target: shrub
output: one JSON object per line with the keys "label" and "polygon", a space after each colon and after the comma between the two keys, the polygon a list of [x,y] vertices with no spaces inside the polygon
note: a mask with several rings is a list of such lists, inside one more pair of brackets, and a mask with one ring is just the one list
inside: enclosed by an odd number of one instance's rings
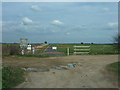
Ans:
{"label": "shrub", "polygon": [[12,45],[4,44],[2,46],[2,54],[5,55],[19,55],[20,54],[20,50],[21,50],[19,45],[15,45],[11,44]]}
{"label": "shrub", "polygon": [[3,67],[2,72],[2,88],[11,88],[16,86],[24,81],[24,74],[25,74],[24,70],[20,69],[22,68],[14,67],[9,67],[11,66],[7,67]]}

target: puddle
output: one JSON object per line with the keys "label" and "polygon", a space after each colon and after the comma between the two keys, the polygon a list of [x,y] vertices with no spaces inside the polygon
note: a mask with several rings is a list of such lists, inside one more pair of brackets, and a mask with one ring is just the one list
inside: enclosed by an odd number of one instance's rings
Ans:
{"label": "puddle", "polygon": [[[75,66],[75,64],[70,64],[72,63],[68,64],[64,66],[51,66],[51,68],[59,70],[67,70],[71,68],[74,68]],[[42,68],[21,68],[24,69],[26,71],[30,71],[39,72],[37,71],[42,72],[49,71],[49,69],[44,67],[40,67]]]}
{"label": "puddle", "polygon": [[67,70],[71,68],[74,68],[75,66],[75,64],[68,64],[64,66],[52,66],[53,69],[62,70]]}
{"label": "puddle", "polygon": [[76,66],[73,64],[67,64],[67,67],[72,68]]}
{"label": "puddle", "polygon": [[26,71],[35,71],[33,72],[41,71],[39,72],[49,71],[49,69],[47,68],[22,68]]}
{"label": "puddle", "polygon": [[52,68],[59,70],[69,70],[65,67],[59,66],[52,66]]}

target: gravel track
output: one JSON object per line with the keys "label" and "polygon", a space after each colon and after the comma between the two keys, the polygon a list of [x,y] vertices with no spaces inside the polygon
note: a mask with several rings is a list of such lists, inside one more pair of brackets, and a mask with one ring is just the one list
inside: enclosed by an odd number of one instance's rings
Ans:
{"label": "gravel track", "polygon": [[[107,72],[105,68],[108,64],[118,61],[118,55],[76,55],[78,56],[73,55],[74,56],[51,57],[47,58],[37,58],[31,57],[33,58],[23,57],[4,57],[3,60],[3,65],[7,65],[23,67],[45,67],[50,69],[49,71],[43,72],[28,72],[28,74],[26,77],[26,81],[23,83],[17,86],[16,88],[117,88],[118,83],[117,82],[117,77],[115,74],[114,76],[108,72]],[[51,68],[50,67],[54,65],[66,66],[69,63],[75,64],[75,67],[71,68],[68,68],[68,70],[59,70]]]}

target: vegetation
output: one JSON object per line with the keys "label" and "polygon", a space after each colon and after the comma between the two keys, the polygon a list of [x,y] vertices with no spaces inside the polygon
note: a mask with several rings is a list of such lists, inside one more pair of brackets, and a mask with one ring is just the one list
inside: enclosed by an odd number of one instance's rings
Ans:
{"label": "vegetation", "polygon": [[[96,55],[111,54],[120,54],[119,50],[117,49],[116,48],[116,44],[92,44],[94,43],[90,44],[84,44],[86,43],[82,44],[80,43],[78,44],[49,44],[45,46],[42,47],[46,47],[50,46],[61,47],[69,47],[70,48],[69,52],[70,50],[70,55],[74,55],[73,54],[75,48],[72,46],[78,45],[76,46],[81,46],[81,45],[85,46],[86,45],[90,45],[90,53],[88,54],[92,55]],[[17,47],[20,45],[6,45],[8,46],[4,45],[3,46],[3,53],[2,51],[3,56],[9,55],[8,56],[10,55],[15,56],[13,55],[19,56],[23,56],[19,54],[21,54],[21,53],[19,49],[21,48]],[[27,52],[27,55],[24,55],[24,57],[47,57],[45,56],[44,56],[43,51],[44,53],[45,49],[39,49],[35,51],[35,55],[32,54],[32,51]],[[64,52],[66,54],[67,53],[67,49],[66,48],[64,49],[57,49],[58,52]]]}
{"label": "vegetation", "polygon": [[5,57],[32,57],[45,58],[50,56],[40,55],[5,55],[1,56],[4,58]]}
{"label": "vegetation", "polygon": [[2,54],[5,55],[19,55],[20,53],[20,46],[16,44],[17,45],[13,44],[3,44],[2,47]]}
{"label": "vegetation", "polygon": [[119,65],[120,67],[120,62],[114,62],[116,63],[112,63],[107,66],[108,71],[114,72],[115,73],[119,75],[120,77],[120,70]]}
{"label": "vegetation", "polygon": [[117,43],[114,44],[114,48],[118,50],[120,53],[120,35],[116,36],[118,37],[114,37],[114,41]]}
{"label": "vegetation", "polygon": [[24,76],[25,74],[24,70],[20,69],[22,68],[14,67],[9,67],[11,66],[7,67],[3,67],[2,72],[2,87],[3,89],[8,88],[12,88],[16,86],[24,81]]}
{"label": "vegetation", "polygon": [[47,44],[47,41],[43,42],[46,44]]}
{"label": "vegetation", "polygon": [[[87,45],[85,46],[90,45],[90,54],[92,55],[105,54],[120,54],[120,52],[118,52],[118,50],[113,47],[113,44],[52,44],[52,46],[61,47],[70,47],[70,54],[73,54],[74,50],[74,46],[73,48],[74,45],[79,46],[84,46]],[[65,49],[58,49],[58,51],[62,52],[67,53],[67,50]],[[81,49],[82,49],[82,48],[81,47]]]}

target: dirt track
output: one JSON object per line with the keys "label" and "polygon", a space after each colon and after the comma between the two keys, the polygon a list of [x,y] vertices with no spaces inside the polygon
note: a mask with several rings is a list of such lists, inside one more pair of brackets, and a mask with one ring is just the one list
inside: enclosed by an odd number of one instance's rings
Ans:
{"label": "dirt track", "polygon": [[[49,70],[51,71],[43,72],[29,72],[25,82],[18,86],[16,87],[19,88],[113,88],[117,87],[117,76],[114,76],[105,71],[105,67],[107,64],[118,61],[118,55],[80,55],[78,56],[72,56],[58,57],[42,58],[38,58],[12,57],[7,57],[3,58],[3,64],[6,65],[10,65],[22,67],[46,67],[51,69]],[[76,65],[74,68],[70,68],[67,70],[58,70],[50,68],[50,67],[54,65],[59,65],[63,66],[69,63],[76,63]]]}

